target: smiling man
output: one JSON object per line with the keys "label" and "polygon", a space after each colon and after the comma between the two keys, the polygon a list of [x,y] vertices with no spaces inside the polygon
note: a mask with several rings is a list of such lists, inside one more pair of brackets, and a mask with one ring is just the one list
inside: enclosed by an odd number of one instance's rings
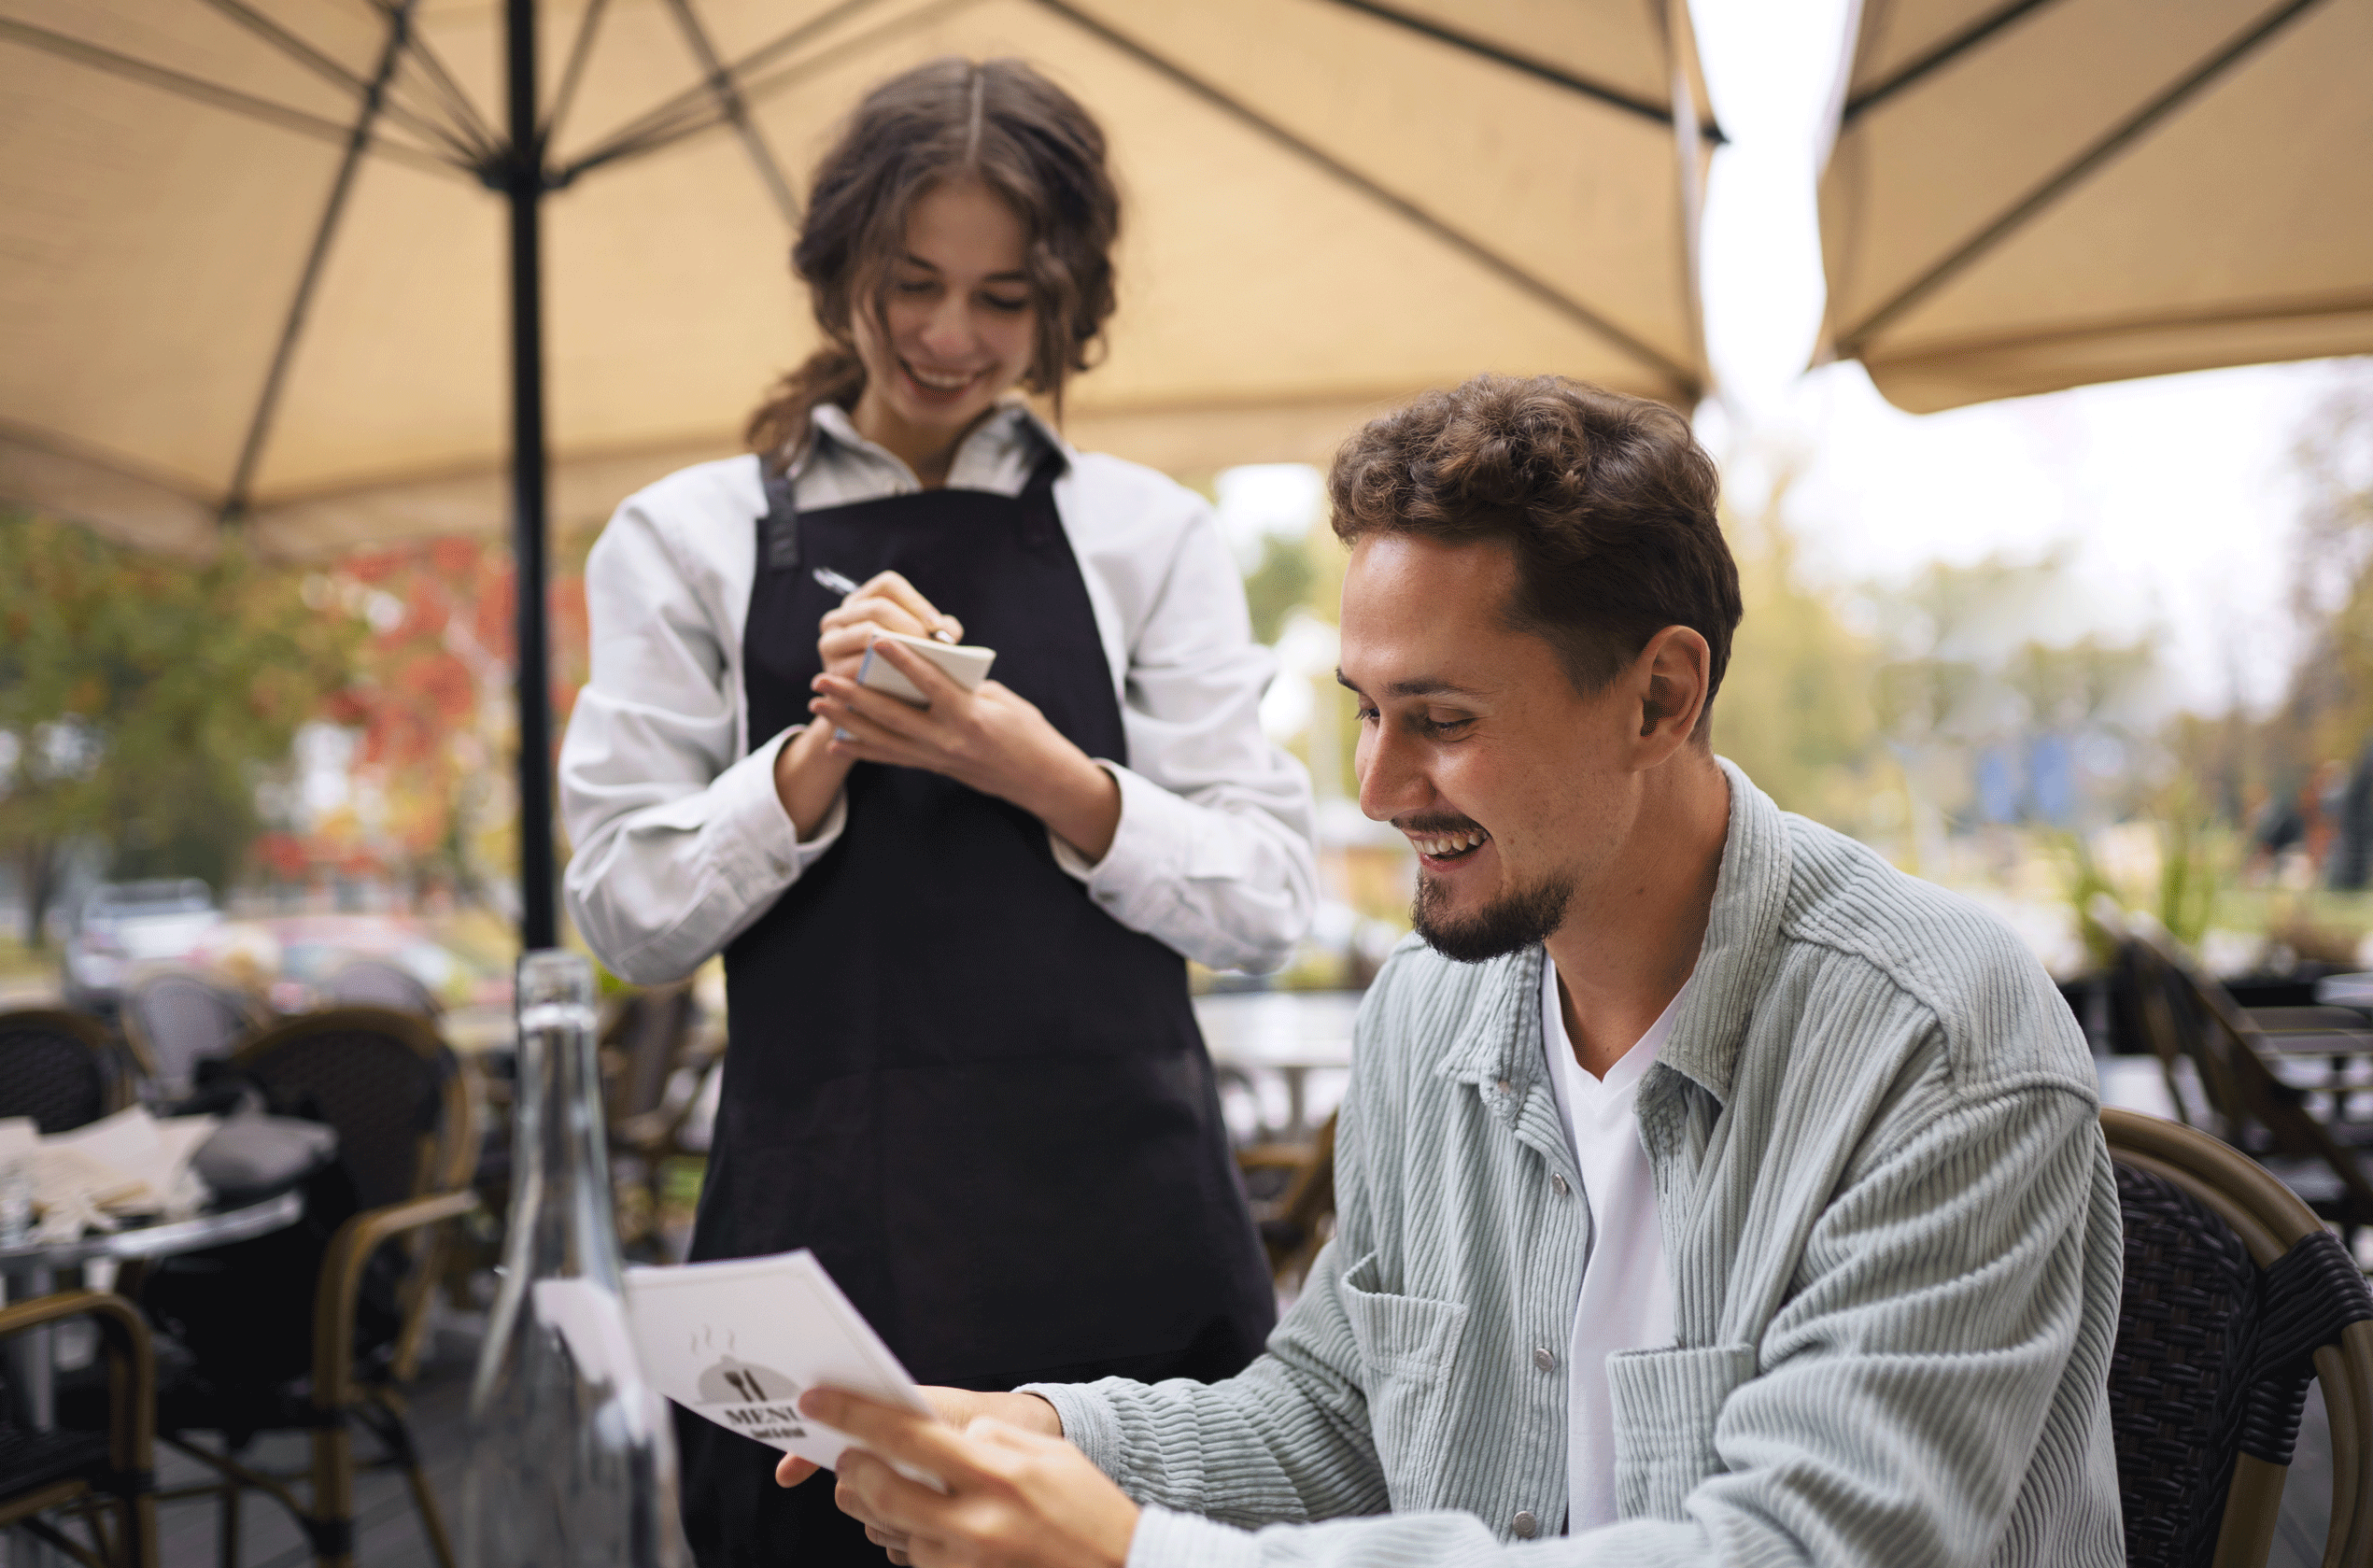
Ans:
{"label": "smiling man", "polygon": [[2104,1388],[2120,1296],[2120,1220],[2088,1057],[2066,1009],[2033,959],[1991,918],[1773,802],[1713,751],[1711,713],[1741,610],[1735,572],[1715,519],[1716,470],[1670,409],[1556,379],[1480,378],[1370,424],[1337,458],[1334,526],[1349,544],[1339,677],[1360,700],[1362,808],[1406,834],[1420,856],[1415,927],[1364,1002],[1337,1147],[1338,1230],[1263,1357],[1232,1380],[1044,1386],[1003,1396],[934,1391],[945,1425],[825,1392],[808,1409],[948,1483],[935,1491],[861,1454],[845,1462],[839,1497],[899,1560],[923,1563],[1442,1565],[1518,1554],[1544,1564],[2113,1564],[2125,1561]]}

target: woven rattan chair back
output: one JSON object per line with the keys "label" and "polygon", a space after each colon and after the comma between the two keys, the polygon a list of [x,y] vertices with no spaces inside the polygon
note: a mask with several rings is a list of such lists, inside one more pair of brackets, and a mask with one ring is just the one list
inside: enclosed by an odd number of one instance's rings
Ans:
{"label": "woven rattan chair back", "polygon": [[85,1014],[38,1009],[0,1013],[0,1117],[31,1117],[44,1136],[82,1126],[131,1103],[131,1086],[104,1026]]}
{"label": "woven rattan chair back", "polygon": [[399,965],[377,959],[359,959],[344,965],[330,976],[322,990],[329,1005],[382,1007],[435,1021],[443,1011],[432,994],[418,978]]}
{"label": "woven rattan chair back", "polygon": [[2260,1568],[2267,1557],[2309,1381],[2321,1379],[2333,1438],[2334,1481],[2325,1568],[2373,1561],[2373,1295],[2338,1241],[2296,1196],[2249,1158],[2196,1128],[2113,1109],[2101,1116],[2116,1171],[2125,1225],[2125,1293],[2108,1387],[2131,1568]]}
{"label": "woven rattan chair back", "polygon": [[459,1146],[469,1123],[457,1061],[431,1025],[415,1014],[373,1006],[325,1010],[289,1020],[254,1038],[237,1052],[233,1067],[261,1083],[276,1103],[308,1107],[339,1134],[341,1162],[355,1180],[360,1206],[369,1209],[463,1182],[473,1151]]}
{"label": "woven rattan chair back", "polygon": [[121,1016],[126,1037],[149,1077],[171,1091],[182,1091],[194,1081],[199,1062],[224,1057],[255,1027],[256,1016],[244,1001],[193,974],[162,971],[134,983],[122,1002]]}

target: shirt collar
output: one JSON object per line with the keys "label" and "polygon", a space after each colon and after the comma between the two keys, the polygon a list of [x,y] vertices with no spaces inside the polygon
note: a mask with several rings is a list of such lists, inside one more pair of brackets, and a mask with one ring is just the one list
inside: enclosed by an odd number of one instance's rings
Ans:
{"label": "shirt collar", "polygon": [[[1781,950],[1781,919],[1791,871],[1787,827],[1776,806],[1730,762],[1716,758],[1730,789],[1728,829],[1707,929],[1692,978],[1678,1000],[1657,1059],[1727,1102],[1746,1024]],[[1476,1003],[1436,1070],[1447,1077],[1482,1084],[1508,1084],[1511,1119],[1528,1086],[1547,1072],[1540,1025],[1546,952],[1536,946],[1490,962]]]}
{"label": "shirt collar", "polygon": [[[1066,469],[1077,456],[1061,435],[1021,398],[1006,398],[963,440],[952,463],[948,482],[949,487],[987,489],[1017,495],[1042,455],[1051,449],[1061,454]],[[920,489],[920,483],[903,459],[859,433],[848,410],[828,401],[814,405],[810,417],[814,437],[790,466],[789,476],[795,479],[822,457],[827,442],[837,456],[883,467],[899,480],[903,488]]]}

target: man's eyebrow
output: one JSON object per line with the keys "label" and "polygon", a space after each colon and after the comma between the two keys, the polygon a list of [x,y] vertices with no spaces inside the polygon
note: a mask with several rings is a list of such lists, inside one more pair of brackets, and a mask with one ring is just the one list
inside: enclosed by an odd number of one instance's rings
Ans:
{"label": "man's eyebrow", "polygon": [[[1437,678],[1421,678],[1392,683],[1387,689],[1386,695],[1398,698],[1449,696],[1458,697],[1481,697],[1483,692]],[[1336,682],[1349,690],[1366,695],[1337,668],[1335,674]]]}

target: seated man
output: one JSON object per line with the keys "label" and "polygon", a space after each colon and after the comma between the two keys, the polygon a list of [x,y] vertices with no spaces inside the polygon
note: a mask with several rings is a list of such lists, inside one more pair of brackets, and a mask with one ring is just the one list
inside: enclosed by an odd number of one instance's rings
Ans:
{"label": "seated man", "polygon": [[1716,469],[1671,410],[1561,380],[1482,377],[1372,423],[1339,456],[1331,481],[1335,530],[1352,546],[1343,592],[1340,678],[1359,700],[1361,806],[1407,834],[1420,856],[1415,926],[1365,998],[1337,1146],[1338,1230],[1260,1360],[1225,1382],[1043,1386],[1010,1395],[933,1391],[945,1425],[830,1391],[810,1394],[809,1413],[946,1482],[944,1493],[853,1454],[838,1495],[900,1562],[1438,1565],[1521,1551],[1545,1563],[2112,1564],[2125,1561],[2104,1385],[2121,1293],[2120,1215],[2084,1044],[2050,981],[2006,928],[1831,830],[1785,813],[1711,748],[1708,717],[1741,611],[1736,574],[1715,517]]}

